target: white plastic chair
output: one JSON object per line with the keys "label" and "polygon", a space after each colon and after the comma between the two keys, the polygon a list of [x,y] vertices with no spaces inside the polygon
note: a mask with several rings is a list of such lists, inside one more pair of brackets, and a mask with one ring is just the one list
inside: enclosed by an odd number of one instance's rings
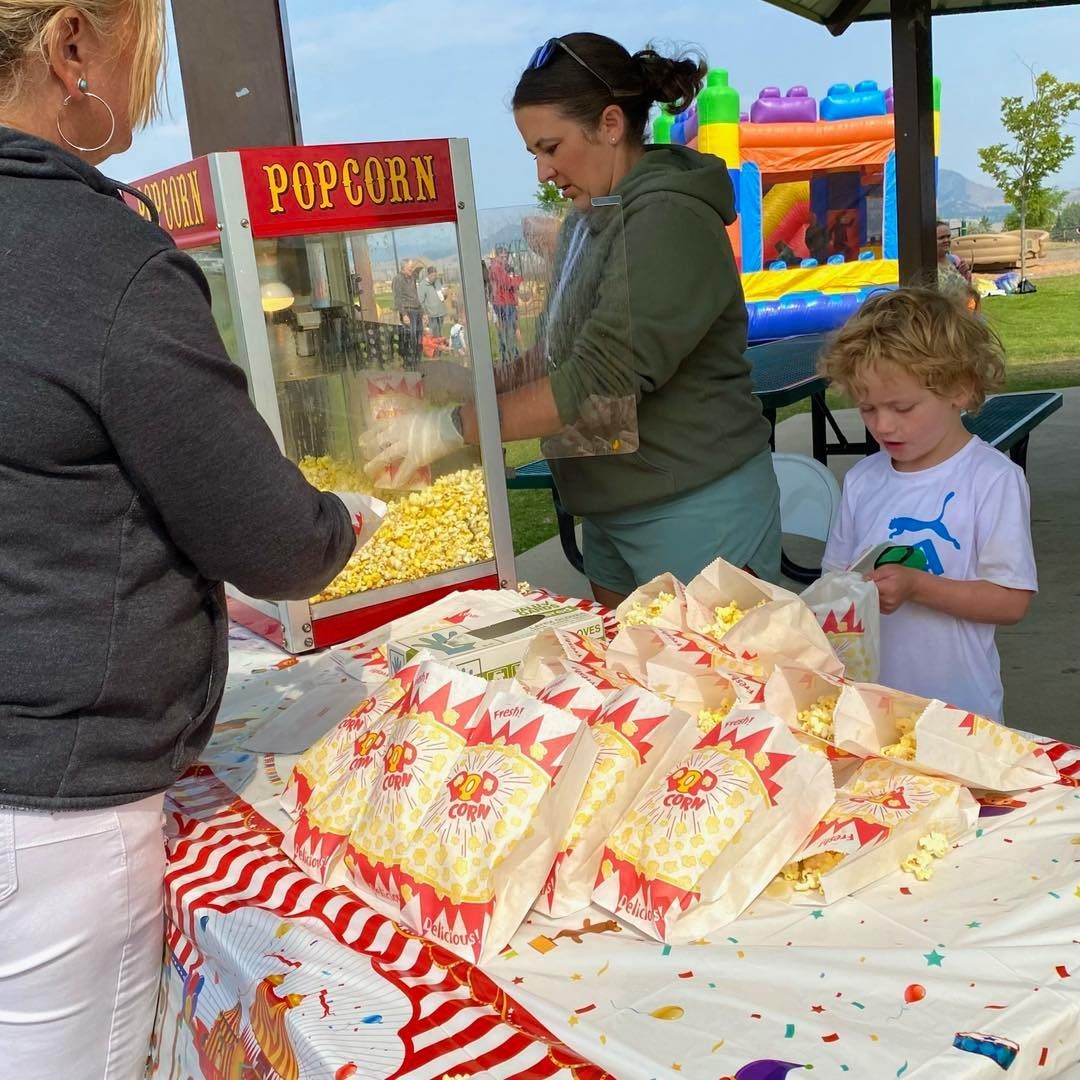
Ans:
{"label": "white plastic chair", "polygon": [[[827,540],[832,522],[840,503],[841,489],[836,479],[827,467],[813,458],[803,455],[773,452],[772,459],[780,493],[781,528],[784,534],[809,537],[823,542]],[[808,583],[820,577],[820,567],[814,568],[804,567],[794,563],[782,552],[782,572],[793,580]]]}

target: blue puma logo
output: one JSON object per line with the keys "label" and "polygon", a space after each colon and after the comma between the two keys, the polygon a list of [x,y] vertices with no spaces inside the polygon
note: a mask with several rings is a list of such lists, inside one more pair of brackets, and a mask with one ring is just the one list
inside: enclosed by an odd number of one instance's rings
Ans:
{"label": "blue puma logo", "polygon": [[955,491],[951,491],[946,495],[940,512],[936,519],[926,521],[909,517],[895,517],[889,521],[889,539],[893,539],[904,533],[912,533],[926,530],[934,533],[943,540],[952,544],[958,550],[962,548],[960,544],[949,532],[943,521],[945,510],[950,501],[955,497]]}

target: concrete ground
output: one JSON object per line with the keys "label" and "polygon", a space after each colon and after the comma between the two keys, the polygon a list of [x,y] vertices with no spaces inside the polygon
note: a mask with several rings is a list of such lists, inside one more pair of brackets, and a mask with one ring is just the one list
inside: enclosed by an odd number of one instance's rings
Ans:
{"label": "concrete ground", "polygon": [[[999,629],[997,636],[1005,685],[1007,722],[1013,726],[1080,744],[1080,625],[1076,616],[1080,606],[1080,576],[1073,561],[1080,553],[1080,395],[1080,388],[1065,389],[1063,407],[1034,431],[1030,443],[1027,474],[1032,493],[1032,529],[1041,587],[1023,623]],[[517,557],[518,578],[565,596],[589,596],[588,582],[566,562],[556,537]],[[810,454],[809,414],[801,414],[785,421],[777,428],[777,448],[782,451]],[[849,438],[860,437],[862,428],[853,409],[835,414]],[[829,465],[840,480],[856,458],[832,457]],[[799,558],[802,548],[791,551]],[[800,586],[784,583],[797,591]]]}

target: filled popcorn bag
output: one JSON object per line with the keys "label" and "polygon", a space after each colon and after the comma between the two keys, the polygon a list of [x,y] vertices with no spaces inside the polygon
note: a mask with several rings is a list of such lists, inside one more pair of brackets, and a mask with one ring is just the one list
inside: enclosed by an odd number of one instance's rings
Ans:
{"label": "filled popcorn bag", "polygon": [[424,663],[414,677],[411,686],[384,728],[385,739],[369,781],[366,797],[360,803],[341,859],[327,879],[330,885],[345,885],[361,893],[373,908],[395,919],[400,912],[399,868],[427,810],[456,768],[458,759],[466,745],[468,730],[474,725],[489,685],[479,678],[432,663]]}
{"label": "filled popcorn bag", "polygon": [[687,629],[685,587],[671,573],[665,573],[635,590],[616,610],[616,618],[620,627],[625,628],[644,625],[659,626],[675,630]]}
{"label": "filled popcorn bag", "polygon": [[902,868],[920,880],[928,880],[933,874],[935,860],[942,858],[953,846],[972,836],[980,808],[966,788],[954,781],[925,775],[894,762],[877,758],[865,760],[838,791],[836,799],[797,854],[783,868],[766,891],[770,897],[816,905],[829,904]]}
{"label": "filled popcorn bag", "polygon": [[797,849],[835,798],[829,761],[802,748],[782,721],[759,707],[735,709],[687,754],[669,756],[614,828],[604,848],[592,900],[657,940],[674,943],[691,941],[734,920],[754,900]]}
{"label": "filled popcorn bag", "polygon": [[880,667],[880,613],[877,587],[857,572],[828,572],[804,590],[800,598],[810,608],[843,666],[845,677],[856,681],[876,682]]}
{"label": "filled popcorn bag", "polygon": [[719,663],[759,679],[766,679],[777,662],[791,663],[832,674],[843,674],[843,667],[813,615],[796,595],[718,559],[703,570],[686,588],[688,629],[712,644]]}
{"label": "filled popcorn bag", "polygon": [[835,717],[841,701],[846,696],[857,695],[857,691],[842,678],[787,665],[777,665],[764,686],[764,701],[767,708],[800,734],[805,745],[816,746],[834,762],[856,760],[865,757],[840,748],[836,742]]}
{"label": "filled popcorn bag", "polygon": [[376,729],[384,714],[404,696],[425,656],[421,655],[394,676],[387,679],[372,691],[341,721],[300,756],[295,763],[280,798],[281,807],[294,819],[306,806],[316,804],[350,773],[357,754],[362,752],[370,733]]}
{"label": "filled popcorn bag", "polygon": [[1057,770],[1042,748],[1020,733],[988,719],[944,703],[874,685],[853,683],[854,693],[845,696],[835,715],[836,740],[839,747],[857,754],[874,754],[909,764],[916,769],[955,780],[972,787],[1001,792],[1021,790],[1057,781]]}
{"label": "filled popcorn bag", "polygon": [[418,826],[396,858],[403,923],[472,963],[488,962],[504,948],[533,904],[547,876],[560,838],[566,833],[597,752],[589,730],[576,717],[518,693],[493,692],[486,701],[466,746],[423,814]]}
{"label": "filled popcorn bag", "polygon": [[726,668],[713,666],[713,656],[687,636],[653,626],[636,626],[621,630],[609,645],[607,656],[609,667],[618,673],[627,675],[665,700],[696,717],[703,736],[737,704],[762,704],[764,687],[760,681]]}
{"label": "filled popcorn bag", "polygon": [[599,750],[569,828],[562,840],[536,907],[543,912],[559,918],[589,906],[605,841],[614,825],[667,754],[683,755],[700,737],[692,718],[639,687],[631,687],[609,698],[588,724]]}

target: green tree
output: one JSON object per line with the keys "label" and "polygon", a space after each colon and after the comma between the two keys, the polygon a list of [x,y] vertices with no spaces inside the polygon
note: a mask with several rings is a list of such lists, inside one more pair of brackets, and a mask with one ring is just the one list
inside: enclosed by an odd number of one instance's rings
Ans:
{"label": "green tree", "polygon": [[[1066,196],[1066,192],[1052,188],[1037,187],[1029,194],[1026,221],[1022,226],[1034,229],[1050,229]],[[1019,210],[1014,205],[1003,219],[1003,228],[1009,232],[1022,228]]]}
{"label": "green tree", "polygon": [[1057,217],[1053,231],[1055,239],[1064,240],[1068,239],[1075,240],[1080,238],[1080,202],[1073,202],[1063,207]]}
{"label": "green tree", "polygon": [[556,186],[550,182],[545,182],[538,185],[536,196],[536,202],[540,209],[547,213],[553,214],[557,213],[572,201],[563,197]]}
{"label": "green tree", "polygon": [[1080,83],[1059,80],[1049,72],[1036,73],[1029,66],[1032,82],[1032,98],[1026,102],[1019,96],[1002,97],[1001,110],[1002,125],[1012,142],[995,144],[978,150],[981,169],[995,180],[1006,199],[1018,212],[1021,235],[1021,279],[1026,273],[1026,230],[1033,197],[1037,200],[1039,192],[1046,191],[1044,181],[1058,172],[1074,150],[1074,137],[1063,133],[1063,125],[1080,106]]}

